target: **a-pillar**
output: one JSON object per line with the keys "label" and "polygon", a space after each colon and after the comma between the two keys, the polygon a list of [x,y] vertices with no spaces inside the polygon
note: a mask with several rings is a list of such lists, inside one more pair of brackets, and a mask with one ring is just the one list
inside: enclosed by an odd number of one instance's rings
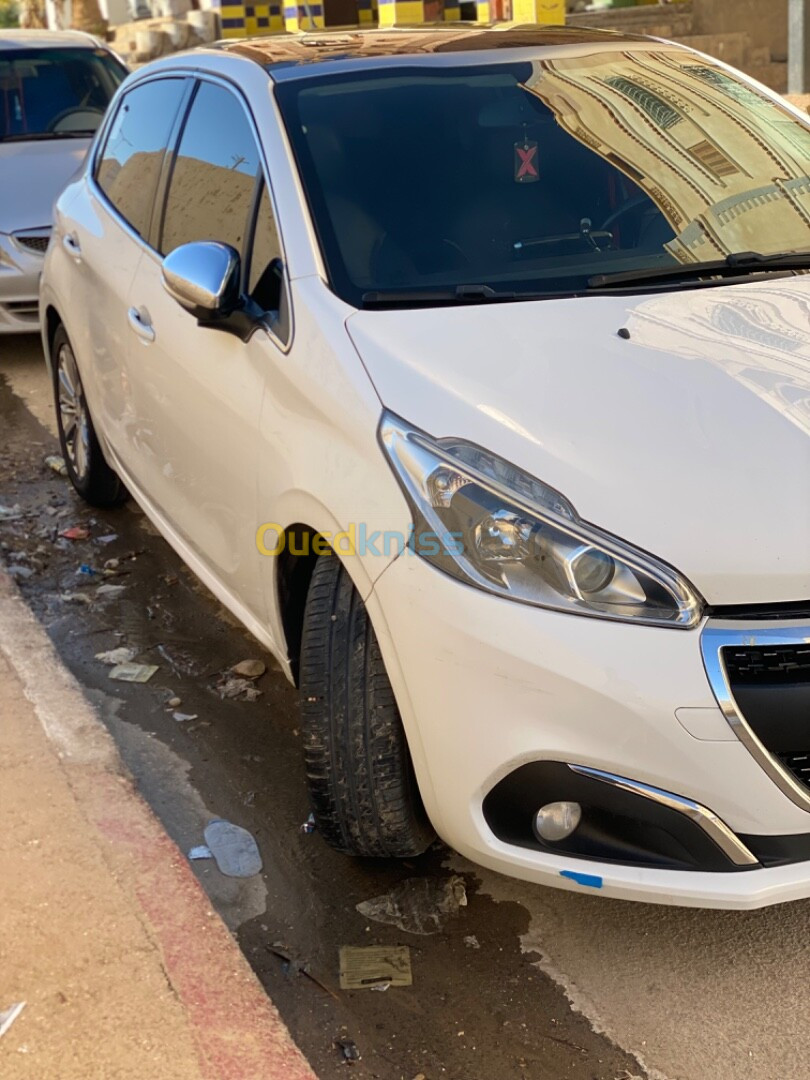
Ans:
{"label": "a-pillar", "polygon": [[566,7],[565,0],[513,0],[512,7],[512,17],[515,22],[520,24],[527,23],[534,23],[550,25],[565,25]]}

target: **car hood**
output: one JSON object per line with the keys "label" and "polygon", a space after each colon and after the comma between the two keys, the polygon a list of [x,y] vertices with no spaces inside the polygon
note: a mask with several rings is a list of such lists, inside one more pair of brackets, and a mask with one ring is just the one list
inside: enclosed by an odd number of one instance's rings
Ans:
{"label": "car hood", "polygon": [[18,230],[46,226],[51,223],[54,202],[83,161],[91,140],[82,138],[43,141],[0,143],[0,233],[10,233]]}
{"label": "car hood", "polygon": [[685,574],[713,606],[810,600],[810,279],[801,278],[628,298],[600,297],[398,311],[360,311],[346,325],[385,407],[436,437],[456,436],[482,445],[562,492],[585,519],[662,558]]}

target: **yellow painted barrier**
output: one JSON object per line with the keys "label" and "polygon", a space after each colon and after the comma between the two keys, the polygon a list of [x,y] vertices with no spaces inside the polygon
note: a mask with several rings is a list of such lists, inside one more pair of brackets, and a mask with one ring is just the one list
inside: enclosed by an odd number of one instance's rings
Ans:
{"label": "yellow painted barrier", "polygon": [[565,25],[566,7],[565,0],[513,0],[512,10],[513,22],[518,23],[534,23],[550,25]]}

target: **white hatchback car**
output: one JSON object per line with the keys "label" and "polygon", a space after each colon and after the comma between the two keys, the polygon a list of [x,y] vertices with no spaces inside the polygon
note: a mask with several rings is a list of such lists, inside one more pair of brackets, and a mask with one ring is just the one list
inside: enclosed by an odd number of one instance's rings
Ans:
{"label": "white hatchback car", "polygon": [[50,234],[53,203],[80,166],[114,92],[127,75],[127,69],[114,53],[91,35],[77,31],[0,30],[0,333],[37,332],[39,279]]}
{"label": "white hatchback car", "polygon": [[307,768],[317,827],[334,847],[359,855],[414,856],[438,836],[476,862],[530,881],[609,896],[739,909],[810,896],[810,277],[810,128],[782,99],[718,62],[677,45],[580,30],[450,28],[261,38],[167,58],[143,68],[120,89],[82,172],[60,198],[41,291],[41,314],[64,449],[75,488],[94,505],[115,505],[129,490],[182,558],[278,659],[300,688]]}

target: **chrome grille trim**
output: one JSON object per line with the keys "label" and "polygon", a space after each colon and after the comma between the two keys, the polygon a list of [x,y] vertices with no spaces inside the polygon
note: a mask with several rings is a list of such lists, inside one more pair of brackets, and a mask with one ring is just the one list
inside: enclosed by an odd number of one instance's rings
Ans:
{"label": "chrome grille trim", "polygon": [[810,812],[810,789],[805,788],[776,756],[767,749],[747,722],[733,695],[723,659],[722,650],[729,647],[760,647],[797,646],[810,644],[810,623],[806,620],[791,621],[786,620],[742,626],[739,622],[708,622],[702,631],[700,640],[703,662],[711,688],[721,710],[738,739],[742,742],[769,777],[792,802],[803,810]]}

